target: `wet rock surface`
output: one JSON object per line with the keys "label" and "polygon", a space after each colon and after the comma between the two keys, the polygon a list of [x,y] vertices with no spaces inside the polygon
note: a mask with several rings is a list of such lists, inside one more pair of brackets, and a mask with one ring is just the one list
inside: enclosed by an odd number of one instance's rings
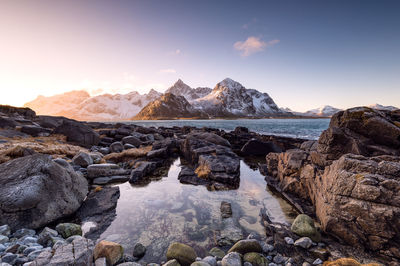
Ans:
{"label": "wet rock surface", "polygon": [[88,184],[86,180],[83,176],[52,161],[51,156],[40,154],[35,154],[10,161],[0,165],[1,178],[0,179],[0,224],[8,224],[14,229],[26,227],[35,228],[39,228],[60,218],[73,214],[80,206],[87,193],[87,188]]}

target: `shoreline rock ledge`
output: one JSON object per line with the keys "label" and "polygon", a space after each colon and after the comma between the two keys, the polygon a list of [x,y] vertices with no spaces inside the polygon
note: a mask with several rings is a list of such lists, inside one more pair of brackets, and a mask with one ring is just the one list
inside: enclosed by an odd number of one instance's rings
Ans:
{"label": "shoreline rock ledge", "polygon": [[304,143],[300,149],[289,150],[283,153],[271,153],[266,156],[268,169],[267,178],[269,182],[276,182],[283,192],[287,192],[295,197],[311,202],[324,231],[335,235],[351,245],[366,248],[386,258],[400,258],[400,110],[390,111],[380,111],[365,107],[358,107],[336,113],[332,118],[328,129],[324,131],[318,141],[309,141]]}
{"label": "shoreline rock ledge", "polygon": [[52,160],[51,156],[42,154],[34,154],[9,161],[0,165],[0,224],[9,224],[12,230],[23,228],[27,228],[38,229],[56,220],[74,213],[81,205],[88,192],[88,182],[81,174],[76,172],[71,168],[65,168]]}

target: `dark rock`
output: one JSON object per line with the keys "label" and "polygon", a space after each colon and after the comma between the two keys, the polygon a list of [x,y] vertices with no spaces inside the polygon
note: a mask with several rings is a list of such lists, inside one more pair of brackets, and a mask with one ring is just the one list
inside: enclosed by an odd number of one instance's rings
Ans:
{"label": "dark rock", "polygon": [[157,150],[153,150],[147,153],[147,158],[151,159],[154,158],[166,158],[168,154],[167,152],[167,148],[165,147]]}
{"label": "dark rock", "polygon": [[104,187],[99,190],[92,190],[89,194],[76,213],[76,217],[83,223],[88,222],[94,222],[98,226],[90,228],[89,232],[86,232],[84,236],[94,240],[98,238],[108,227],[115,218],[116,214],[116,210],[115,210],[120,194],[119,187],[115,186],[116,187]]}
{"label": "dark rock", "polygon": [[67,141],[77,144],[84,147],[90,147],[98,144],[100,140],[99,136],[93,129],[86,125],[82,123],[75,121],[63,121],[63,123],[59,126],[54,129],[53,133],[65,135],[67,137]]}
{"label": "dark rock", "polygon": [[245,156],[264,156],[267,154],[271,152],[282,152],[281,148],[273,143],[274,142],[265,142],[255,139],[251,139],[243,146],[241,150],[241,154]]}
{"label": "dark rock", "polygon": [[7,223],[15,229],[24,227],[37,228],[41,227],[55,220],[71,214],[77,210],[85,197],[88,191],[86,179],[81,175],[63,167],[52,161],[50,156],[39,154],[23,157],[1,164],[0,169],[1,176],[0,181],[0,202],[2,202],[0,209],[0,223],[4,224]]}
{"label": "dark rock", "polygon": [[152,162],[143,161],[136,163],[135,167],[131,172],[130,178],[129,181],[131,183],[139,183],[143,181],[146,176],[151,174],[156,168],[160,166],[160,164],[156,162]]}
{"label": "dark rock", "polygon": [[133,256],[137,258],[139,258],[143,257],[146,251],[146,247],[144,246],[140,243],[136,243],[133,249]]}
{"label": "dark rock", "polygon": [[88,178],[93,179],[99,177],[108,177],[112,176],[129,175],[131,171],[132,170],[120,168],[117,164],[111,164],[105,163],[107,164],[93,164],[88,166],[87,169],[87,174]]}
{"label": "dark rock", "polygon": [[47,136],[53,131],[50,129],[42,128],[42,127],[34,125],[26,125],[21,127],[21,132],[28,134],[35,137],[40,136]]}
{"label": "dark rock", "polygon": [[0,105],[0,112],[7,115],[19,115],[27,119],[33,120],[31,119],[35,118],[36,114],[32,109],[24,107],[24,108],[19,107],[15,107],[7,105]]}
{"label": "dark rock", "polygon": [[123,151],[124,149],[124,147],[122,143],[120,142],[115,142],[111,144],[110,147],[110,151],[114,153],[119,153]]}
{"label": "dark rock", "polygon": [[227,218],[232,217],[232,211],[231,204],[227,202],[223,201],[221,203],[220,209],[222,218]]}
{"label": "dark rock", "polygon": [[182,183],[186,184],[199,185],[206,185],[210,184],[210,182],[204,179],[200,178],[196,175],[192,169],[186,166],[182,166],[181,170],[178,176],[178,180]]}
{"label": "dark rock", "polygon": [[84,152],[79,152],[79,153],[75,155],[72,159],[72,162],[75,164],[85,168],[92,164],[93,164],[93,160],[91,156],[88,154]]}
{"label": "dark rock", "polygon": [[127,136],[123,138],[122,139],[122,143],[125,144],[130,144],[136,147],[139,147],[142,143],[143,142],[139,139],[133,136]]}

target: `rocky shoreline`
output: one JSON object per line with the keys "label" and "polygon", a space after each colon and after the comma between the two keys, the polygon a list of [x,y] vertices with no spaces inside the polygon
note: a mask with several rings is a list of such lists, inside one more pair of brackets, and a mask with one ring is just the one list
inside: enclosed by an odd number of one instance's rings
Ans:
{"label": "rocky shoreline", "polygon": [[[209,128],[178,127],[166,128],[149,128],[121,123],[80,122],[62,117],[38,116],[31,109],[0,106],[0,265],[224,265],[360,265],[365,262],[371,265],[399,265],[400,254],[400,111],[379,111],[363,107],[346,110],[334,115],[328,128],[317,141],[261,135],[240,127],[230,132]],[[165,251],[165,261],[141,261],[147,248],[139,242],[133,246],[133,254],[126,254],[120,244],[105,240],[98,241],[99,237],[115,218],[115,210],[120,193],[119,187],[111,185],[128,182],[134,186],[142,186],[160,178],[171,163],[171,159],[181,157],[182,168],[178,178],[181,183],[204,186],[210,191],[238,189],[240,182],[240,160],[258,159],[254,166],[266,175],[266,183],[297,209],[300,214],[291,225],[272,222],[266,211],[260,210],[267,235],[244,235],[236,230],[232,218],[232,209],[229,202],[221,202],[221,221],[233,230],[221,233],[207,256],[199,258],[193,248],[182,243],[172,243]],[[94,220],[97,226],[89,226]]]}

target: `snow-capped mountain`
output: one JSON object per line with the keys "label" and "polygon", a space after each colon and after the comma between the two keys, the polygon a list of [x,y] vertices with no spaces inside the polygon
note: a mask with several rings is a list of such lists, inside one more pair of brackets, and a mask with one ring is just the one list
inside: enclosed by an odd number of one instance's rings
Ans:
{"label": "snow-capped mountain", "polygon": [[80,90],[82,91],[72,91],[48,97],[40,95],[34,100],[24,104],[24,107],[28,107],[32,109],[39,115],[57,115],[65,110],[73,109],[80,105],[80,104],[91,97],[86,91]]}
{"label": "snow-capped mountain", "polygon": [[219,82],[209,94],[201,98],[191,101],[191,103],[194,107],[207,113],[212,117],[254,117],[277,116],[286,116],[290,114],[278,108],[270,96],[266,93],[262,93],[253,89],[247,89],[239,83],[229,78],[227,78],[220,82]]}
{"label": "snow-capped mountain", "polygon": [[368,107],[378,110],[384,110],[393,111],[399,109],[399,108],[392,106],[387,106],[381,105],[377,103],[376,104],[370,105]]}
{"label": "snow-capped mountain", "polygon": [[336,113],[342,110],[331,106],[330,105],[326,105],[324,106],[319,108],[313,109],[303,113],[303,115],[307,116],[324,117],[330,117]]}
{"label": "snow-capped mountain", "polygon": [[[126,120],[137,114],[144,106],[160,97],[162,94],[152,89],[149,93],[142,95],[135,91],[125,94],[114,94],[116,95],[107,94],[91,97],[86,92],[82,91],[81,92],[86,94],[87,97],[78,97],[82,95],[77,93],[77,97],[73,97],[68,93],[58,95],[50,97],[46,97],[40,96],[33,101],[25,104],[24,106],[29,107],[36,111],[39,114],[62,116],[79,120],[95,120],[99,121],[118,120]],[[53,109],[47,107],[52,105]],[[57,98],[57,102],[53,100]]]}
{"label": "snow-capped mountain", "polygon": [[172,86],[166,90],[166,93],[171,93],[175,95],[183,96],[189,102],[207,95],[211,92],[211,88],[205,87],[201,87],[194,89],[189,86],[186,84],[180,79],[178,79],[178,81]]}
{"label": "snow-capped mountain", "polygon": [[166,93],[160,97],[156,100],[151,102],[144,107],[133,119],[138,120],[144,120],[165,119],[188,118],[208,118],[208,115],[196,109],[182,96],[178,96],[171,93]]}

